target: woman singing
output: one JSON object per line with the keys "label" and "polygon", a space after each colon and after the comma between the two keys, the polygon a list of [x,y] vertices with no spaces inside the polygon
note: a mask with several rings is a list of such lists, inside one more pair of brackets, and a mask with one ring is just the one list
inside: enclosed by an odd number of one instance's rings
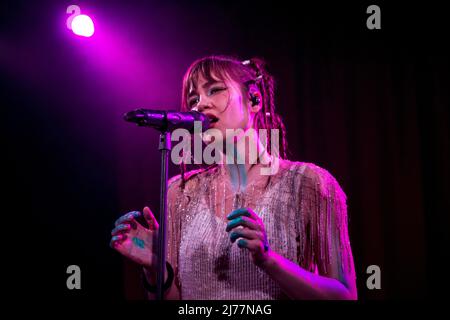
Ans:
{"label": "woman singing", "polygon": [[[241,61],[232,57],[212,56],[195,61],[186,72],[183,82],[182,97],[182,111],[196,110],[205,114],[211,119],[211,127],[222,134],[223,142],[220,158],[225,160],[205,168],[186,172],[182,164],[181,174],[170,179],[168,192],[167,259],[167,270],[165,278],[165,299],[242,300],[287,299],[357,299],[353,258],[348,235],[346,197],[339,185],[330,173],[314,164],[290,161],[286,157],[286,132],[280,117],[275,112],[273,79],[260,59]],[[151,258],[147,253],[156,240],[158,224],[149,208],[145,206],[143,213],[135,211],[118,218],[112,232],[111,247],[144,267],[144,283],[150,298],[154,298],[156,290],[156,251]],[[279,129],[281,140],[279,151],[271,148],[271,129]],[[148,229],[136,221],[142,215],[148,223]],[[243,133],[229,140],[229,131]],[[251,161],[253,150],[257,150],[256,161]],[[260,129],[268,130],[265,137],[258,133]]]}

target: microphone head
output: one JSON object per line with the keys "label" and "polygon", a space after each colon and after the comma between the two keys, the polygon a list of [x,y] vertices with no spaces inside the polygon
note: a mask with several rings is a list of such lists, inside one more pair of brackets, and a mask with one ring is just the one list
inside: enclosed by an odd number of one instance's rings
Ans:
{"label": "microphone head", "polygon": [[204,114],[200,112],[196,111],[191,111],[188,113],[192,113],[194,116],[194,121],[200,121],[202,125],[203,131],[207,130],[210,126],[210,118]]}
{"label": "microphone head", "polygon": [[[167,121],[169,130],[173,130],[178,128],[182,128],[187,130],[191,133],[193,133],[195,129],[198,128],[198,122],[200,122],[200,128],[202,132],[208,129],[210,125],[210,119],[205,115],[197,111],[190,111],[188,112],[167,112]],[[197,122],[197,127],[195,127],[195,122]]]}
{"label": "microphone head", "polygon": [[158,112],[153,111],[140,108],[128,112],[124,114],[124,119],[125,121],[137,123],[139,125],[145,126],[146,125],[148,120],[151,119],[158,118],[162,118],[164,117],[164,113],[160,111]]}
{"label": "microphone head", "polygon": [[[193,133],[196,128],[199,128],[198,123],[200,121],[200,131],[202,132],[207,130],[210,125],[210,119],[205,115],[197,111],[182,112],[158,110],[138,109],[128,112],[123,115],[124,120],[126,121],[135,123],[140,126],[152,127],[163,132],[168,131],[172,131],[179,128],[185,129],[192,133]],[[197,126],[195,126],[195,122],[197,122]]]}
{"label": "microphone head", "polygon": [[135,110],[131,111],[124,113],[123,117],[125,121],[131,122],[135,122],[137,118],[138,119],[144,116],[143,115],[143,114],[138,112],[138,110]]}

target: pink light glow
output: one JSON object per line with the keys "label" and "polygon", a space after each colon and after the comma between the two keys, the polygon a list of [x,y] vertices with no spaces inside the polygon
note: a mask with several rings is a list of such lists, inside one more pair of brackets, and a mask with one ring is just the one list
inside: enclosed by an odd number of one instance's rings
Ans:
{"label": "pink light glow", "polygon": [[71,24],[72,29],[75,34],[86,37],[91,37],[94,33],[94,25],[92,20],[89,16],[81,14],[74,17]]}

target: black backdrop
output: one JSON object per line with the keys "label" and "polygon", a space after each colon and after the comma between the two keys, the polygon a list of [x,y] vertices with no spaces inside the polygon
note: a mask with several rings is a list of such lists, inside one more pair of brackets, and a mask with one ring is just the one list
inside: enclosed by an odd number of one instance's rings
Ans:
{"label": "black backdrop", "polygon": [[[136,107],[179,106],[182,73],[194,59],[209,54],[233,54],[244,58],[263,56],[277,79],[277,110],[285,119],[292,159],[314,163],[327,169],[336,177],[348,196],[349,229],[357,272],[360,299],[395,299],[437,297],[448,282],[445,261],[448,254],[449,176],[449,58],[445,43],[448,36],[445,11],[440,5],[427,2],[422,4],[373,2],[381,8],[382,30],[368,30],[366,9],[372,2],[299,4],[201,1],[190,2],[160,1],[31,2],[7,1],[0,5],[0,67],[3,176],[2,223],[6,232],[2,240],[2,260],[8,271],[4,280],[19,297],[100,299],[140,299],[143,295],[138,282],[138,268],[115,253],[108,245],[114,220],[123,213],[149,204],[158,212],[159,154],[157,150],[157,133],[123,123],[121,114]],[[97,62],[77,51],[69,33],[55,32],[57,16],[61,17],[59,28],[64,29],[65,9],[70,3],[91,8],[91,12],[106,12],[116,18],[115,25],[127,31],[144,57],[151,50],[152,65],[164,65],[153,73],[138,95],[119,78],[106,83],[93,66]],[[82,269],[82,290],[66,290],[66,267],[73,263]],[[381,266],[382,290],[368,290],[366,268],[373,264]],[[167,91],[151,90],[163,78]],[[177,173],[177,167],[171,167],[171,175]]]}

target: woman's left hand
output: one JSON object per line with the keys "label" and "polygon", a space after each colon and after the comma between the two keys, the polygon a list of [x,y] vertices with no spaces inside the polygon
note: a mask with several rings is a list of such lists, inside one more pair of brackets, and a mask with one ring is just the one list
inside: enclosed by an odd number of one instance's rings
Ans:
{"label": "woman's left hand", "polygon": [[[259,216],[250,208],[240,208],[230,213],[227,217],[231,221],[227,224],[226,231],[230,233],[230,239],[232,243],[239,239],[237,242],[238,247],[247,249],[251,252],[253,261],[258,266],[262,266],[268,259],[270,250],[263,222]],[[241,225],[244,228],[236,228]]]}

